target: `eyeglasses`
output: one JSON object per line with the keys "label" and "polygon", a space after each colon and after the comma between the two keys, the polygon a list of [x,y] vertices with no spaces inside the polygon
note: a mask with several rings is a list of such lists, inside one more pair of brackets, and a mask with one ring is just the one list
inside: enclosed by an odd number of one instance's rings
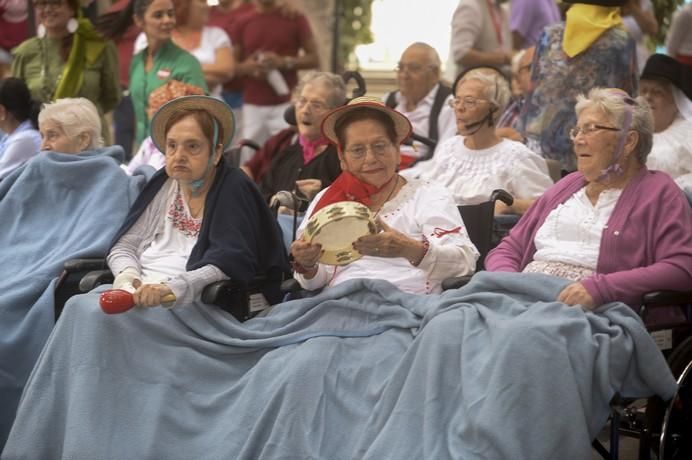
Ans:
{"label": "eyeglasses", "polygon": [[359,160],[365,158],[367,153],[368,149],[372,152],[375,157],[383,157],[388,153],[389,149],[393,144],[383,141],[378,141],[368,146],[363,144],[354,145],[346,149],[345,152],[354,159]]}
{"label": "eyeglasses", "polygon": [[462,98],[455,98],[448,101],[448,105],[453,108],[457,108],[462,107],[466,110],[475,109],[479,104],[479,103],[483,101],[488,102],[488,99],[480,98],[475,98],[469,96]]}
{"label": "eyeglasses", "polygon": [[324,111],[329,109],[326,103],[316,100],[309,100],[301,96],[295,103],[296,108],[302,109],[304,107],[309,105],[312,110],[319,111]]}
{"label": "eyeglasses", "polygon": [[407,72],[411,74],[417,74],[421,73],[424,69],[429,68],[436,68],[432,65],[425,65],[414,63],[408,64],[399,62],[394,70],[398,73],[402,73]]}
{"label": "eyeglasses", "polygon": [[576,127],[572,128],[569,132],[569,137],[573,142],[579,134],[583,134],[587,136],[599,130],[620,131],[621,129],[613,127],[605,126],[593,123],[589,123],[581,127]]}

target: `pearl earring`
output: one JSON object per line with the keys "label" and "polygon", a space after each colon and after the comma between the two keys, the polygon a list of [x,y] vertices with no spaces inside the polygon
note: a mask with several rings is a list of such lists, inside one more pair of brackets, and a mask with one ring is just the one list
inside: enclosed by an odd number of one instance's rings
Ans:
{"label": "pearl earring", "polygon": [[38,38],[44,38],[46,34],[46,28],[43,24],[39,24],[37,27],[37,31],[36,31]]}
{"label": "pearl earring", "polygon": [[72,34],[75,33],[78,28],[79,24],[77,19],[73,18],[72,18],[68,21],[67,26],[67,28],[68,32]]}

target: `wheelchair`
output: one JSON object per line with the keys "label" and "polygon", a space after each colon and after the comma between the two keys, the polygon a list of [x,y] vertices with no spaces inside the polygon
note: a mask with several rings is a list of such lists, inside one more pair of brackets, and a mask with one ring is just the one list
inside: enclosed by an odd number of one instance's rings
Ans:
{"label": "wheelchair", "polygon": [[[207,285],[203,291],[201,299],[203,303],[216,306],[228,312],[239,321],[245,321],[282,300],[280,286],[289,274],[278,271],[255,276],[248,284],[235,280],[223,280]],[[58,319],[67,300],[74,295],[88,292],[100,285],[112,283],[114,278],[107,266],[104,258],[91,258],[68,260],[64,265],[64,269],[55,286],[55,318]]]}
{"label": "wheelchair", "polygon": [[[638,460],[648,460],[654,458],[669,460],[679,460],[692,458],[692,318],[687,310],[687,320],[648,327],[649,331],[665,357],[672,372],[678,383],[678,390],[672,399],[666,403],[657,397],[641,400],[622,399],[617,394],[611,403],[612,411],[610,421],[609,450],[598,440],[594,441],[593,448],[604,460],[620,458],[620,437],[634,438],[639,441],[637,456]],[[644,294],[640,314],[644,321],[651,310],[686,304],[689,311],[692,304],[692,292],[660,291]]]}

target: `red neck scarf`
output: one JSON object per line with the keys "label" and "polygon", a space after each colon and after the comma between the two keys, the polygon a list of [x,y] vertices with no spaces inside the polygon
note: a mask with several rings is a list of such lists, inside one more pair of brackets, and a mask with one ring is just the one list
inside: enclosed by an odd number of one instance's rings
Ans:
{"label": "red neck scarf", "polygon": [[299,135],[298,141],[302,148],[304,163],[305,164],[309,163],[316,155],[316,152],[319,147],[323,145],[327,145],[329,142],[328,140],[322,137],[315,140],[310,140],[303,136],[304,135]]}
{"label": "red neck scarf", "polygon": [[371,204],[371,196],[379,192],[388,186],[396,174],[380,188],[370,184],[363,182],[347,171],[343,171],[329,187],[320,199],[313,210],[311,216],[324,207],[330,204],[341,201],[356,201],[368,206]]}

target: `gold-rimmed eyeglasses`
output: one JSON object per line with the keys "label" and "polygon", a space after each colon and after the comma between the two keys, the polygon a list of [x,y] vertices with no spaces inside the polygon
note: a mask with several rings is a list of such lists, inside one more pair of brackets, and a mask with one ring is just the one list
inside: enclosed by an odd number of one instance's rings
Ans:
{"label": "gold-rimmed eyeglasses", "polygon": [[389,142],[383,141],[378,141],[369,145],[363,144],[358,144],[348,147],[345,151],[348,155],[357,160],[364,159],[369,149],[375,157],[383,157],[388,153],[390,148],[393,144]]}
{"label": "gold-rimmed eyeglasses", "polygon": [[601,130],[615,131],[619,131],[622,129],[618,128],[609,126],[605,126],[594,123],[589,123],[580,127],[576,126],[569,131],[569,137],[573,142],[580,133],[587,136]]}
{"label": "gold-rimmed eyeglasses", "polygon": [[449,100],[448,105],[453,108],[458,108],[462,107],[467,110],[476,108],[480,102],[488,102],[488,99],[480,98],[476,98],[468,96],[463,98],[456,98]]}

